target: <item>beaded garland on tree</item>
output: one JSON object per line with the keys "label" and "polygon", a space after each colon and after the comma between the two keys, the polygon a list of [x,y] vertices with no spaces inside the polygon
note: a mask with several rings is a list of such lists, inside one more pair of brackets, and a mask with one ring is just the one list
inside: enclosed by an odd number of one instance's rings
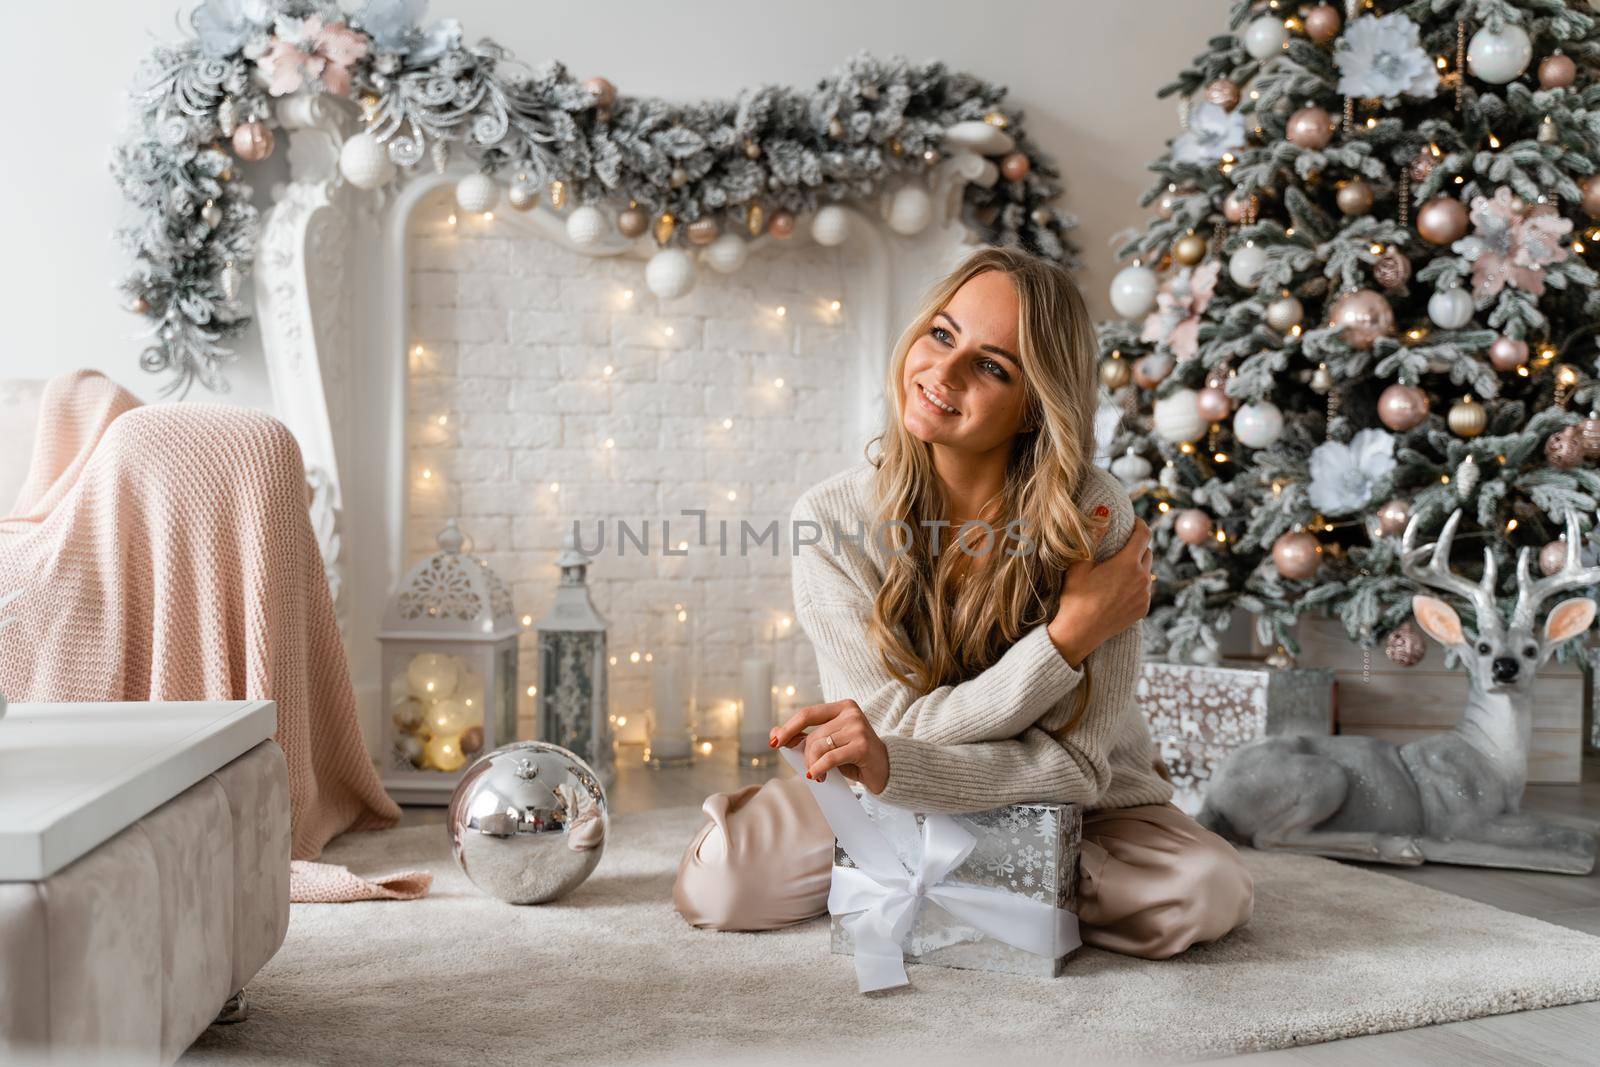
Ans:
{"label": "beaded garland on tree", "polygon": [[[1105,362],[1132,363],[1162,351],[1176,358],[1171,372],[1151,388],[1102,375],[1109,401],[1128,414],[1110,451],[1155,462],[1158,476],[1135,487],[1137,509],[1153,526],[1157,558],[1149,643],[1177,658],[1213,657],[1235,606],[1254,613],[1260,641],[1297,651],[1291,627],[1305,611],[1337,613],[1352,638],[1371,648],[1408,618],[1414,586],[1400,574],[1397,533],[1411,515],[1433,531],[1455,507],[1466,508],[1461,536],[1490,546],[1507,593],[1521,547],[1536,553],[1557,537],[1566,508],[1592,516],[1600,499],[1600,472],[1590,467],[1579,424],[1598,396],[1595,329],[1600,307],[1591,257],[1600,238],[1599,20],[1589,5],[1550,0],[1375,0],[1340,4],[1245,0],[1232,6],[1232,35],[1219,37],[1162,94],[1179,94],[1188,127],[1152,167],[1162,177],[1144,198],[1158,213],[1121,248],[1136,259],[1112,288],[1119,320],[1100,327]],[[1217,285],[1181,332],[1153,319],[1162,277],[1220,267]],[[1204,383],[1221,383],[1227,404],[1210,403],[1206,419],[1175,419],[1172,404]],[[1394,457],[1376,465],[1347,458],[1358,435],[1369,435],[1364,455]],[[1238,95],[1213,91],[1222,80],[1239,88]],[[1204,516],[1216,533],[1195,538]]]}
{"label": "beaded garland on tree", "polygon": [[[1051,205],[1061,192],[1058,169],[1026,136],[1020,110],[1004,107],[1006,88],[937,63],[856,54],[808,91],[765,85],[734,98],[683,104],[621,94],[604,77],[578,81],[556,60],[529,69],[491,40],[466,45],[456,20],[422,21],[426,0],[371,0],[349,15],[332,0],[208,0],[190,14],[195,37],[155,49],[130,90],[137,120],[111,165],[134,218],[117,232],[136,267],[122,285],[128,308],[153,323],[140,363],[147,371],[171,373],[174,391],[199,383],[225,390],[226,342],[241,335],[250,321],[238,298],[256,246],[259,221],[242,163],[264,160],[274,149],[274,99],[296,92],[330,93],[359,101],[366,129],[347,140],[340,170],[357,187],[374,188],[425,164],[443,170],[453,152],[465,153],[485,175],[519,175],[507,199],[522,210],[547,197],[553,209],[611,206],[621,232],[638,237],[647,218],[662,249],[695,248],[711,234],[787,237],[798,216],[823,216],[840,202],[895,194],[890,224],[901,233],[929,214],[917,179],[939,162],[953,129],[966,126],[968,146],[991,160],[992,174],[964,185],[963,221],[986,243],[1015,244],[1070,266],[1077,254],[1067,235],[1077,221]],[[738,256],[724,246],[712,263],[737,266]]]}

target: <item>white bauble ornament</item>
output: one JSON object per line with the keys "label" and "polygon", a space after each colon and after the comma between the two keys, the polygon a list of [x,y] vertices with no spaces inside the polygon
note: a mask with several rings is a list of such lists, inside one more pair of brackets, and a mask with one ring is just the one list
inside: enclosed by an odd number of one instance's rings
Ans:
{"label": "white bauble ornament", "polygon": [[1158,436],[1172,443],[1191,442],[1201,437],[1206,431],[1208,424],[1198,410],[1198,397],[1194,390],[1185,387],[1155,401],[1153,412],[1153,425]]}
{"label": "white bauble ornament", "polygon": [[971,120],[956,123],[946,130],[943,145],[946,151],[965,150],[981,156],[1003,155],[1012,151],[1015,143],[1012,137],[998,127],[983,121]]}
{"label": "white bauble ornament", "polygon": [[450,656],[434,653],[422,653],[412,658],[407,667],[407,678],[412,695],[426,702],[450,697],[454,692],[459,672]]}
{"label": "white bauble ornament", "polygon": [[692,260],[686,252],[675,248],[659,251],[648,261],[645,272],[646,285],[655,295],[664,300],[674,299],[687,294],[695,285],[695,269]]}
{"label": "white bauble ornament", "polygon": [[1269,326],[1277,332],[1286,334],[1296,326],[1302,323],[1304,315],[1304,307],[1300,300],[1292,296],[1285,296],[1271,303],[1266,310],[1266,320]]}
{"label": "white bauble ornament", "polygon": [[460,210],[470,213],[479,214],[490,211],[497,202],[499,193],[498,186],[489,176],[481,173],[472,173],[460,179],[455,186],[455,198]]}
{"label": "white bauble ornament", "polygon": [[1528,69],[1533,53],[1531,38],[1523,28],[1514,24],[1505,24],[1499,31],[1485,27],[1474,34],[1469,43],[1467,53],[1467,67],[1473,76],[1492,84],[1505,84],[1521,76]]}
{"label": "white bauble ornament", "polygon": [[1109,297],[1112,308],[1120,316],[1127,319],[1137,319],[1145,316],[1155,308],[1158,289],[1158,280],[1155,272],[1146,267],[1134,265],[1122,269],[1113,279],[1110,288]]}
{"label": "white bauble ornament", "polygon": [[375,189],[387,183],[394,177],[395,167],[383,145],[370,133],[360,132],[346,139],[340,151],[339,170],[351,185],[364,190]]}
{"label": "white bauble ornament", "polygon": [[1149,478],[1153,470],[1152,465],[1131,446],[1125,453],[1111,462],[1110,467],[1113,474],[1127,486],[1131,487],[1137,483]]}
{"label": "white bauble ornament", "polygon": [[836,246],[841,244],[848,238],[850,221],[847,211],[838,205],[830,204],[820,208],[813,220],[811,230],[813,238],[820,246]]}
{"label": "white bauble ornament", "polygon": [[1267,401],[1255,401],[1241,406],[1235,414],[1232,426],[1234,435],[1239,442],[1249,448],[1258,449],[1269,447],[1281,437],[1284,426],[1283,414],[1277,406]]}
{"label": "white bauble ornament", "polygon": [[609,232],[610,225],[604,214],[597,208],[590,205],[582,205],[573,210],[566,222],[567,235],[574,244],[581,246],[593,245],[601,241]]}
{"label": "white bauble ornament", "polygon": [[1190,661],[1195,664],[1207,666],[1217,664],[1221,658],[1217,649],[1207,645],[1202,644],[1194,647],[1189,651]]}
{"label": "white bauble ornament", "polygon": [[1248,24],[1243,35],[1243,44],[1248,54],[1258,60],[1264,60],[1280,52],[1288,40],[1289,36],[1281,18],[1267,15],[1259,17]]}
{"label": "white bauble ornament", "polygon": [[1254,288],[1260,281],[1267,264],[1267,255],[1263,248],[1252,243],[1248,243],[1231,254],[1229,259],[1228,270],[1230,278],[1241,287]]}
{"label": "white bauble ornament", "polygon": [[1472,321],[1474,310],[1474,302],[1467,290],[1461,287],[1453,287],[1433,293],[1428,304],[1428,313],[1431,320],[1438,328],[1450,330],[1461,329]]}
{"label": "white bauble ornament", "polygon": [[731,274],[740,269],[746,260],[748,249],[746,242],[735,233],[724,233],[706,247],[702,257],[714,270],[724,274]]}
{"label": "white bauble ornament", "polygon": [[922,185],[913,183],[902,186],[892,196],[887,220],[889,227],[897,233],[904,235],[914,235],[925,229],[933,219],[933,204],[930,195]]}

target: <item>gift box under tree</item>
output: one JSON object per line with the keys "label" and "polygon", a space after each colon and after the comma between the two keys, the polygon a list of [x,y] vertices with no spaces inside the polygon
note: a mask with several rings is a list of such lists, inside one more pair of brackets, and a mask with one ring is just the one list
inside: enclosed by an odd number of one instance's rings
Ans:
{"label": "gift box under tree", "polygon": [[1175,788],[1174,803],[1190,815],[1198,811],[1206,783],[1225,757],[1235,748],[1264,736],[1304,734],[1331,735],[1335,727],[1335,698],[1334,671],[1324,668],[1273,668],[1255,663],[1204,665],[1145,662],[1136,692],[1158,750]]}

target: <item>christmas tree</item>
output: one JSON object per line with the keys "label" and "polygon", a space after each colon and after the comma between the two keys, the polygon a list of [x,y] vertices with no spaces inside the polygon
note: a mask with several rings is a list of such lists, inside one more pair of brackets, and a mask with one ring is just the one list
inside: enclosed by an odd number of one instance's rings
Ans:
{"label": "christmas tree", "polygon": [[1562,564],[1565,511],[1575,509],[1592,526],[1600,473],[1584,464],[1600,455],[1595,324],[1600,314],[1591,259],[1600,246],[1600,23],[1589,8],[1562,0],[1430,0],[1309,5],[1276,1],[1236,3],[1229,26],[1162,94],[1179,94],[1182,130],[1151,168],[1160,176],[1145,198],[1156,216],[1120,249],[1132,262],[1114,278],[1110,300],[1121,320],[1102,326],[1102,385],[1125,414],[1112,461],[1156,535],[1156,587],[1148,634],[1173,658],[1209,661],[1235,607],[1255,614],[1258,639],[1297,653],[1291,627],[1303,612],[1335,613],[1352,638],[1369,647],[1388,636],[1391,655],[1403,664],[1417,647],[1408,623],[1413,585],[1399,573],[1400,534],[1413,515],[1424,540],[1461,508],[1458,569],[1472,573],[1486,543],[1498,559],[1501,596],[1514,592],[1515,557],[1524,546],[1547,574]]}

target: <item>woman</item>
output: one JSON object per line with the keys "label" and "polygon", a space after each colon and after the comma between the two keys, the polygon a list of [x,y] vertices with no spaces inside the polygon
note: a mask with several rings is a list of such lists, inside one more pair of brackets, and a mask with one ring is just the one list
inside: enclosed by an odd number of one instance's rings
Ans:
{"label": "woman", "polygon": [[[1250,877],[1232,847],[1174,807],[1135,699],[1142,620],[1149,603],[1150,531],[1135,519],[1124,488],[1092,463],[1096,391],[1093,329],[1079,293],[1064,268],[1015,249],[986,247],[971,254],[933,290],[895,348],[888,382],[894,418],[878,440],[880,455],[811,487],[793,509],[795,613],[815,647],[826,703],[802,709],[772,732],[771,744],[800,746],[810,778],[842,773],[891,804],[923,811],[972,811],[1027,801],[1072,802],[1086,808],[1077,897],[1081,936],[1088,945],[1160,959],[1224,934],[1249,919],[1254,894]],[[767,929],[825,912],[834,840],[804,782],[790,776],[706,799],[707,822],[682,858],[674,902],[689,923],[719,929]]]}

